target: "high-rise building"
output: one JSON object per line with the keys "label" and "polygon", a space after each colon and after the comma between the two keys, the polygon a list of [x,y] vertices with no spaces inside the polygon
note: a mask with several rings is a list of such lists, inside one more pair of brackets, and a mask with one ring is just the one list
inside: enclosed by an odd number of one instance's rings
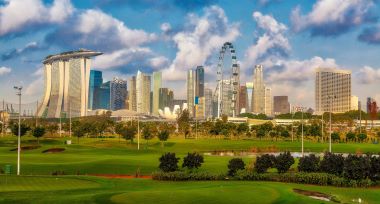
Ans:
{"label": "high-rise building", "polygon": [[[366,109],[367,113],[371,113],[371,111],[373,112],[377,112],[377,106],[376,101],[375,99],[371,97],[367,97],[367,102]],[[375,111],[373,107],[375,107],[376,110]]]}
{"label": "high-rise building", "polygon": [[285,114],[290,112],[290,104],[288,100],[288,96],[274,96],[273,99],[274,100],[273,107],[274,105],[273,109],[274,115]]}
{"label": "high-rise building", "polygon": [[45,58],[43,62],[44,66],[44,75],[45,79],[43,100],[38,110],[38,116],[42,117],[53,118],[65,117],[70,113],[72,117],[86,116],[88,109],[89,99],[90,71],[91,61],[90,57],[100,55],[103,53],[81,49],[80,50],[61,53],[56,55],[50,55]]}
{"label": "high-rise building", "polygon": [[353,95],[352,97],[351,95],[351,101],[350,110],[359,110],[359,101],[358,97]]}
{"label": "high-rise building", "polygon": [[232,107],[233,103],[232,102],[233,92],[233,88],[231,85],[231,81],[229,80],[223,80],[222,83],[222,90],[223,90],[221,98],[222,102],[222,107],[221,107],[223,115],[231,116],[232,114]]}
{"label": "high-rise building", "polygon": [[195,114],[194,110],[195,90],[195,74],[194,70],[188,70],[187,75],[187,103],[190,117],[194,117]]}
{"label": "high-rise building", "polygon": [[213,93],[212,89],[206,88],[205,87],[204,94],[205,108],[204,112],[205,110],[205,117],[207,118],[211,118],[213,115]]}
{"label": "high-rise building", "polygon": [[116,77],[111,81],[111,85],[110,102],[111,110],[116,111],[114,110],[126,109],[125,102],[127,98],[127,81]]}
{"label": "high-rise building", "polygon": [[160,98],[159,99],[160,93],[160,91],[159,91],[162,86],[162,73],[160,72],[153,72],[153,92],[152,103],[153,101],[152,109],[152,113],[156,115],[158,115],[159,104]]}
{"label": "high-rise building", "polygon": [[171,107],[173,103],[174,97],[173,91],[167,88],[160,88],[159,91],[159,109],[163,110],[164,112],[165,107]]}
{"label": "high-rise building", "polygon": [[263,66],[261,65],[257,65],[255,66],[253,82],[252,100],[251,111],[256,114],[262,113],[268,115],[272,115],[273,107],[271,92],[270,88],[265,86],[264,80],[263,77]]}
{"label": "high-rise building", "polygon": [[94,110],[97,109],[104,109],[111,110],[111,102],[110,104],[111,96],[111,83],[109,80],[108,82],[102,83],[102,84],[96,93],[96,95],[94,103]]}
{"label": "high-rise building", "polygon": [[245,86],[241,86],[240,85],[239,96],[238,113],[236,114],[244,113],[247,112],[248,98],[247,87]]}
{"label": "high-rise building", "polygon": [[140,113],[150,114],[151,94],[151,78],[150,76],[145,74],[140,71],[138,71],[136,79],[136,96],[137,112]]}
{"label": "high-rise building", "polygon": [[90,70],[90,74],[89,89],[88,108],[90,110],[94,110],[96,106],[97,97],[99,94],[99,90],[103,82],[102,72],[100,71],[94,70]]}
{"label": "high-rise building", "polygon": [[136,94],[136,76],[132,76],[129,82],[128,100],[129,110],[133,111],[137,111],[137,107]]}
{"label": "high-rise building", "polygon": [[195,96],[202,97],[204,96],[204,70],[203,66],[197,66],[196,70],[195,71]]}
{"label": "high-rise building", "polygon": [[331,68],[317,68],[316,71],[315,86],[316,114],[322,114],[325,112],[341,113],[349,111],[351,106],[351,71]]}

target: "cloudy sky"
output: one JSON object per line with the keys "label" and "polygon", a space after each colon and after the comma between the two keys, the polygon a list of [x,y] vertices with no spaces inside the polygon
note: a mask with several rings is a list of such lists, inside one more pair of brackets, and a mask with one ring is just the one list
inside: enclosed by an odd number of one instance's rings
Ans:
{"label": "cloudy sky", "polygon": [[241,66],[241,83],[251,81],[254,64],[263,64],[266,84],[272,88],[273,95],[289,95],[291,103],[314,107],[314,70],[317,66],[342,68],[352,70],[352,78],[353,94],[364,100],[368,95],[380,100],[379,84],[380,80],[380,7],[378,0],[322,0],[314,1],[262,0],[159,0],[45,0],[0,0],[0,99],[17,102],[12,86],[23,85],[25,94],[24,100],[28,102],[36,101],[42,97],[43,83],[42,59],[47,55],[82,48],[97,50],[105,53],[93,59],[92,69],[102,70],[106,81],[115,76],[128,78],[139,69],[148,73],[158,70],[163,71],[164,85],[175,90],[175,98],[185,98],[185,84],[186,70],[202,65],[206,67],[206,80],[210,88],[214,89],[219,51],[224,42],[232,42],[236,49],[238,60]]}

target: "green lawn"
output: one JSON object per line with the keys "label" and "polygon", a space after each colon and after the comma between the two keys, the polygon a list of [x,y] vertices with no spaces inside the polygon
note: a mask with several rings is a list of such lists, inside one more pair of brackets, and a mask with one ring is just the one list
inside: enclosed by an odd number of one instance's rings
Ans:
{"label": "green lawn", "polygon": [[[208,152],[218,150],[236,150],[265,149],[271,147],[280,151],[300,151],[300,142],[281,141],[239,140],[201,139],[197,140],[191,139],[170,139],[162,149],[160,142],[153,140],[149,142],[149,147],[146,149],[146,143],[143,139],[138,152],[136,143],[131,144],[122,139],[120,144],[117,138],[111,139],[81,138],[79,144],[68,145],[64,145],[64,138],[61,139],[47,139],[41,140],[41,148],[33,150],[22,151],[21,160],[21,171],[23,175],[49,175],[55,171],[63,171],[67,174],[134,174],[137,170],[144,174],[148,174],[157,170],[158,162],[158,158],[165,152],[174,152],[182,158],[186,153],[195,151],[202,152]],[[9,151],[15,148],[17,143],[16,137],[0,138],[0,165],[1,169],[5,164],[12,164],[14,173],[16,168],[17,151]],[[356,143],[351,143],[347,144],[341,143],[339,144],[333,144],[333,150],[337,152],[349,152],[354,153],[358,151],[365,152],[380,152],[380,144]],[[205,156],[205,163],[201,168],[211,172],[226,172],[228,160],[232,157]],[[305,151],[319,152],[326,151],[328,147],[328,143],[305,142]],[[42,151],[54,147],[62,147],[67,149],[63,152],[59,153],[42,153]],[[25,137],[22,142],[23,145],[37,144],[33,138]],[[253,158],[245,157],[246,163],[252,163]],[[77,143],[74,137],[72,142]]]}
{"label": "green lawn", "polygon": [[0,203],[111,203],[156,203],[154,204],[187,203],[323,203],[323,201],[316,200],[293,192],[294,188],[325,193],[334,196],[342,203],[353,203],[354,199],[362,198],[362,203],[378,203],[380,199],[380,191],[377,189],[358,189],[327,187],[269,182],[212,181],[204,182],[163,182],[140,179],[110,179],[90,177],[49,177],[24,176],[20,177],[12,176],[8,178],[8,184],[4,184],[5,176],[0,176],[1,185],[0,190]]}

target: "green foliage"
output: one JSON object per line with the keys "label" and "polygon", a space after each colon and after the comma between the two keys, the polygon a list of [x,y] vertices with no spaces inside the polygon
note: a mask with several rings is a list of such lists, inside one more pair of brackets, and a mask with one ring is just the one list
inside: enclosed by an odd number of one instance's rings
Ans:
{"label": "green foliage", "polygon": [[340,154],[335,154],[328,152],[327,151],[324,155],[323,159],[320,163],[320,170],[323,172],[336,175],[338,176],[342,175],[343,172],[344,160],[343,156]]}
{"label": "green foliage", "polygon": [[289,151],[287,152],[281,153],[280,155],[276,156],[274,164],[274,167],[277,168],[278,172],[280,173],[284,173],[288,171],[290,169],[291,165],[293,165],[295,161],[293,157],[291,155]]}
{"label": "green foliage", "polygon": [[242,117],[246,117],[252,119],[266,120],[269,119],[267,115],[261,113],[256,115],[251,113],[243,113],[238,116]]}
{"label": "green foliage", "polygon": [[57,132],[59,128],[58,124],[54,123],[51,123],[47,125],[46,128],[47,132],[49,132],[51,136]]}
{"label": "green foliage", "polygon": [[186,139],[189,134],[190,134],[190,115],[188,110],[186,109],[179,113],[178,118],[177,116],[177,121],[179,132],[183,133],[185,136]]}
{"label": "green foliage", "polygon": [[124,128],[122,132],[122,137],[126,140],[130,140],[130,142],[133,142],[133,138],[134,139],[137,132],[137,131],[136,127],[132,126],[128,126]]}
{"label": "green foliage", "polygon": [[376,181],[380,180],[380,157],[372,156],[370,156],[370,174],[369,176],[371,180]]}
{"label": "green foliage", "polygon": [[176,157],[175,153],[170,153],[170,152],[162,155],[159,159],[160,162],[159,167],[163,172],[173,172],[177,170],[178,170],[178,161],[181,159]]}
{"label": "green foliage", "polygon": [[[294,113],[290,113],[277,115],[275,118],[282,119],[302,119],[302,112],[296,112]],[[312,117],[311,113],[305,112],[303,114],[303,118],[306,119],[311,119]]]}
{"label": "green foliage", "polygon": [[183,168],[186,167],[189,169],[197,169],[201,166],[204,161],[204,160],[203,156],[195,152],[193,153],[188,153],[186,157],[185,156],[183,162],[182,166]]}
{"label": "green foliage", "polygon": [[32,133],[33,137],[37,138],[39,144],[39,138],[43,136],[45,133],[45,128],[41,126],[39,126],[35,127],[33,130],[32,128]]}
{"label": "green foliage", "polygon": [[371,167],[370,161],[368,157],[366,156],[360,156],[349,154],[347,158],[346,157],[344,161],[344,165],[343,174],[344,178],[352,180],[361,180],[365,179],[369,176]]}
{"label": "green foliage", "polygon": [[361,142],[365,140],[366,138],[367,140],[367,134],[363,133],[359,133],[357,136],[358,140],[362,141]]}
{"label": "green foliage", "polygon": [[340,136],[338,132],[335,132],[331,133],[331,139],[334,141],[339,141],[340,140]]}
{"label": "green foliage", "polygon": [[288,130],[285,130],[281,132],[281,136],[285,138],[291,137],[290,136],[290,134]]}
{"label": "green foliage", "polygon": [[158,139],[162,142],[164,142],[168,140],[169,136],[169,131],[165,130],[163,130],[159,132],[158,135]]}
{"label": "green foliage", "polygon": [[152,173],[152,179],[154,180],[167,181],[205,181],[220,180],[224,180],[226,176],[227,175],[221,174],[212,174],[207,172],[201,171],[183,171],[165,172],[159,171],[161,172],[156,172]]}
{"label": "green foliage", "polygon": [[240,123],[237,128],[237,133],[240,134],[244,133],[248,131],[249,131],[249,125],[246,123]]}
{"label": "green foliage", "polygon": [[268,169],[273,167],[274,165],[275,157],[273,155],[265,154],[264,155],[257,157],[256,160],[254,168],[257,173],[265,173],[267,170]]}
{"label": "green foliage", "polygon": [[153,138],[153,135],[151,131],[149,126],[145,127],[144,126],[142,133],[142,135],[145,140],[149,140]]}
{"label": "green foliage", "polygon": [[298,170],[302,172],[318,172],[319,170],[319,168],[320,158],[315,156],[314,154],[310,154],[312,155],[302,157],[300,158],[298,166]]}
{"label": "green foliage", "polygon": [[[25,124],[21,123],[20,128],[20,136],[24,136],[27,132],[28,131],[30,130],[30,127]],[[18,134],[19,128],[18,123],[13,123],[10,128],[11,128],[11,131],[13,135],[18,136]]]}
{"label": "green foliage", "polygon": [[243,170],[245,168],[245,164],[243,160],[240,158],[234,158],[230,160],[228,166],[228,175],[230,176],[234,176],[237,171],[239,170]]}
{"label": "green foliage", "polygon": [[355,139],[356,136],[354,132],[350,131],[351,132],[347,132],[346,135],[346,139],[350,141],[356,140]]}

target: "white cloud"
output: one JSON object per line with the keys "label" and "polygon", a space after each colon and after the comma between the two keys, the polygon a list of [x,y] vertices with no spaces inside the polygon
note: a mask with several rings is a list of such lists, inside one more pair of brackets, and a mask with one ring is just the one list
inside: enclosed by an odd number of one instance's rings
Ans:
{"label": "white cloud", "polygon": [[380,69],[376,69],[369,66],[364,66],[364,67],[360,69],[357,76],[358,76],[358,82],[362,84],[372,84],[380,81]]}
{"label": "white cloud", "polygon": [[12,69],[8,67],[3,67],[5,66],[1,67],[0,68],[0,76],[5,75],[10,73]]}
{"label": "white cloud", "polygon": [[163,56],[157,56],[159,57],[154,57],[150,59],[149,60],[149,65],[153,67],[151,68],[158,69],[168,65],[169,63],[169,59]]}
{"label": "white cloud", "polygon": [[5,0],[5,5],[0,8],[0,36],[12,32],[24,30],[34,25],[50,23],[61,23],[65,21],[67,17],[73,13],[74,9],[72,5],[69,0],[55,0],[51,6],[47,6],[40,0]]}
{"label": "white cloud", "polygon": [[170,23],[164,22],[166,23],[162,23],[160,27],[161,31],[163,31],[165,33],[171,30],[171,26]]}
{"label": "white cloud", "polygon": [[163,78],[166,80],[184,80],[186,77],[186,71],[200,65],[205,65],[208,60],[215,55],[225,42],[230,42],[235,40],[240,35],[239,28],[239,24],[235,23],[229,23],[223,9],[217,6],[206,7],[203,16],[198,16],[194,14],[189,14],[187,18],[188,22],[183,31],[179,32],[173,36],[173,40],[178,50],[175,58],[167,69],[164,70]]}
{"label": "white cloud", "polygon": [[374,4],[373,0],[318,0],[313,6],[311,12],[305,15],[300,14],[301,10],[299,6],[292,10],[291,19],[293,30],[297,32],[310,29],[312,35],[323,35],[321,36],[337,35],[347,31],[351,28],[360,24],[374,20],[373,16],[370,11]]}

